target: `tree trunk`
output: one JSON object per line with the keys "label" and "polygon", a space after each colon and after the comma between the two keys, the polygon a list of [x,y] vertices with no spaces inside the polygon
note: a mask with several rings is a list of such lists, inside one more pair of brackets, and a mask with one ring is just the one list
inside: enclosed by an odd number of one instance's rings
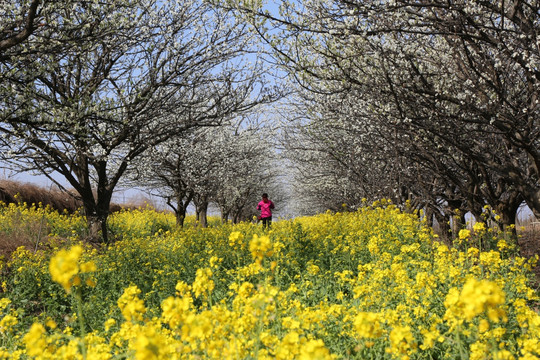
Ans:
{"label": "tree trunk", "polygon": [[181,209],[180,206],[176,212],[175,211],[176,224],[178,227],[183,228],[185,220],[186,214],[185,208],[182,207]]}
{"label": "tree trunk", "polygon": [[107,220],[109,214],[105,215],[88,215],[86,216],[88,227],[89,233],[88,240],[95,243],[104,242],[104,243],[108,242],[107,227]]}
{"label": "tree trunk", "polygon": [[[88,159],[83,152],[78,155],[78,161],[80,165],[76,170],[76,174],[78,182],[71,176],[67,177],[75,187],[81,198],[83,205],[84,214],[87,220],[89,232],[89,242],[108,242],[107,221],[109,215],[112,196],[117,180],[110,182],[107,177],[105,161],[100,161],[94,165],[97,175],[97,182],[95,192],[90,179],[88,165]],[[127,165],[123,164],[118,171],[122,173]]]}
{"label": "tree trunk", "polygon": [[209,203],[207,199],[207,197],[203,196],[195,198],[194,197],[194,201],[196,209],[196,215],[198,226],[205,228],[208,226],[207,221],[207,211]]}
{"label": "tree trunk", "polygon": [[245,206],[246,206],[244,201],[242,204],[237,204],[234,210],[234,218],[233,222],[236,224],[244,220],[250,219],[245,216],[244,211]]}
{"label": "tree trunk", "polygon": [[524,195],[526,203],[533,213],[536,219],[540,219],[540,191],[530,191]]}
{"label": "tree trunk", "polygon": [[167,198],[167,205],[172,208],[175,214],[176,224],[178,227],[182,228],[184,225],[187,209],[189,205],[192,200],[192,194],[187,192],[181,191],[174,196],[176,200],[176,204],[172,202],[171,196]]}
{"label": "tree trunk", "polygon": [[510,198],[505,202],[498,205],[496,209],[496,213],[500,216],[500,220],[498,222],[499,228],[502,230],[508,229],[510,226],[511,233],[517,237],[517,232],[515,227],[516,221],[516,215],[519,208],[522,202],[522,197],[519,195]]}
{"label": "tree trunk", "polygon": [[188,206],[192,198],[188,197],[188,199],[184,201],[183,196],[178,196],[177,199],[177,203],[176,207],[173,207],[175,213],[176,225],[182,228],[184,225],[187,209]]}
{"label": "tree trunk", "polygon": [[107,221],[109,214],[110,201],[107,202],[103,200],[97,204],[87,198],[87,202],[83,200],[83,208],[84,212],[87,222],[89,234],[88,235],[88,241],[97,243],[101,242],[108,243]]}
{"label": "tree trunk", "polygon": [[229,213],[222,210],[221,215],[221,223],[224,224],[228,222],[229,218]]}
{"label": "tree trunk", "polygon": [[460,209],[457,210],[459,210],[459,214],[457,214],[451,215],[451,223],[452,229],[451,227],[452,236],[453,238],[457,238],[460,230],[464,228],[466,223],[465,218],[464,210]]}
{"label": "tree trunk", "polygon": [[424,215],[427,227],[433,227],[433,221],[434,213],[432,209],[427,206],[426,205]]}
{"label": "tree trunk", "polygon": [[447,244],[451,244],[450,237],[450,233],[449,218],[446,216],[436,211],[434,214],[439,227],[439,235],[443,241]]}

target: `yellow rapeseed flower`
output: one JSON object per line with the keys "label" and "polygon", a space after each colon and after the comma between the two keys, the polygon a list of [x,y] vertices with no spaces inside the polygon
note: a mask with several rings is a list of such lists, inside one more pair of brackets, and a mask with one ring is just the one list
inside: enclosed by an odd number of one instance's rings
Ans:
{"label": "yellow rapeseed flower", "polygon": [[416,349],[416,344],[410,326],[397,326],[392,329],[389,336],[390,342],[390,347],[386,349],[387,352],[392,354],[396,357],[399,357],[404,360],[409,359],[409,354]]}
{"label": "yellow rapeseed flower", "polygon": [[46,321],[45,325],[49,328],[53,330],[57,328],[57,324],[56,323],[53,319],[49,318]]}
{"label": "yellow rapeseed flower", "polygon": [[168,323],[171,329],[174,329],[181,325],[189,312],[192,305],[192,301],[191,297],[187,296],[182,298],[173,297],[169,297],[162,302],[162,318],[165,323]]}
{"label": "yellow rapeseed flower", "polygon": [[201,268],[196,270],[196,277],[192,285],[192,287],[195,297],[199,297],[202,295],[206,295],[210,294],[213,290],[215,286],[214,281],[211,279],[212,275],[212,270],[209,268]]}
{"label": "yellow rapeseed flower", "polygon": [[112,326],[113,327],[116,323],[116,320],[111,318],[107,320],[106,320],[104,324],[104,328],[106,332],[108,332]]}
{"label": "yellow rapeseed flower", "polygon": [[461,229],[458,234],[460,240],[467,240],[469,239],[471,234],[470,230],[466,229]]}
{"label": "yellow rapeseed flower", "polygon": [[357,333],[360,338],[376,338],[382,335],[382,330],[380,322],[381,320],[381,315],[377,313],[367,312],[360,312],[354,319],[354,327]]}
{"label": "yellow rapeseed flower", "polygon": [[1,298],[0,301],[0,311],[3,311],[10,303],[11,305],[11,300],[8,298]]}
{"label": "yellow rapeseed flower", "polygon": [[86,262],[80,265],[80,271],[83,273],[94,272],[98,269],[97,268],[94,262],[90,261],[88,262]]}
{"label": "yellow rapeseed flower", "polygon": [[424,337],[423,342],[419,347],[423,350],[427,350],[433,348],[435,344],[435,340],[442,343],[445,339],[440,333],[436,326],[432,326],[431,330],[425,329],[422,330],[421,333]]}
{"label": "yellow rapeseed flower", "polygon": [[23,338],[23,342],[26,347],[26,353],[30,356],[38,357],[43,356],[46,351],[47,345],[46,335],[46,331],[43,325],[38,323],[33,323],[29,331]]}
{"label": "yellow rapeseed flower", "polygon": [[307,270],[310,275],[314,275],[318,274],[320,270],[319,266],[316,265],[312,263],[310,263],[307,268]]}
{"label": "yellow rapeseed flower", "polygon": [[486,227],[485,223],[481,222],[476,222],[473,226],[473,231],[476,233],[482,233],[486,231]]}
{"label": "yellow rapeseed flower", "polygon": [[314,340],[309,340],[305,343],[304,343],[300,349],[300,353],[298,358],[301,360],[324,360],[332,358],[329,351],[325,346],[323,340],[319,339],[312,339]]}
{"label": "yellow rapeseed flower", "polygon": [[244,236],[241,232],[237,231],[233,231],[229,236],[229,246],[232,247],[240,246],[243,240]]}
{"label": "yellow rapeseed flower", "polygon": [[300,327],[300,323],[299,321],[294,319],[289,316],[287,316],[282,319],[282,321],[281,319],[283,327],[290,330],[299,329]]}
{"label": "yellow rapeseed flower", "polygon": [[179,281],[178,281],[175,287],[177,297],[178,296],[184,296],[184,295],[189,293],[192,287],[183,281],[181,280]]}
{"label": "yellow rapeseed flower", "polygon": [[78,263],[84,249],[79,245],[77,245],[68,250],[61,250],[54,256],[51,259],[49,267],[49,271],[53,280],[63,286],[66,291],[69,292],[73,284],[73,279],[80,271]]}
{"label": "yellow rapeseed flower", "polygon": [[136,320],[141,321],[146,310],[143,300],[139,299],[138,295],[141,293],[140,289],[136,286],[131,286],[123,290],[124,292],[117,302],[120,309],[125,319],[129,321]]}
{"label": "yellow rapeseed flower", "polygon": [[501,307],[505,301],[505,296],[504,292],[497,283],[486,280],[477,280],[473,278],[469,278],[465,283],[459,297],[459,304],[462,310],[462,314],[466,320],[471,320],[475,317],[486,312],[490,320],[496,322],[506,317],[506,313]]}
{"label": "yellow rapeseed flower", "polygon": [[254,259],[260,262],[266,256],[272,255],[272,244],[268,236],[262,236],[260,237],[256,234],[254,234],[249,246],[250,251]]}
{"label": "yellow rapeseed flower", "polygon": [[487,355],[489,354],[489,350],[487,345],[484,343],[479,341],[470,345],[470,355],[469,359],[472,360],[482,360],[487,359]]}
{"label": "yellow rapeseed flower", "polygon": [[142,332],[138,333],[131,346],[132,346],[135,351],[135,359],[140,360],[157,360],[164,359],[162,360],[170,359],[170,354],[167,353],[167,341],[166,337],[158,332],[154,326],[146,326]]}
{"label": "yellow rapeseed flower", "polygon": [[12,327],[18,323],[18,319],[14,316],[9,314],[4,316],[0,322],[0,333],[5,333],[11,330],[11,326]]}
{"label": "yellow rapeseed flower", "polygon": [[297,356],[299,351],[300,336],[297,331],[291,331],[284,336],[277,348],[276,354],[276,358],[281,360],[291,359]]}

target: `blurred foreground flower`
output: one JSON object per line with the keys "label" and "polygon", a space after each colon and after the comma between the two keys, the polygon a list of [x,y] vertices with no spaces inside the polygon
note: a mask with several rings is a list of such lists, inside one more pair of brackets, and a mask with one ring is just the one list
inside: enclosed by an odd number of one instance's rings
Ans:
{"label": "blurred foreground flower", "polygon": [[87,262],[79,265],[79,261],[83,252],[83,248],[79,245],[77,245],[68,250],[60,250],[56,255],[52,257],[49,266],[49,271],[53,280],[63,286],[65,290],[69,293],[73,285],[78,286],[81,284],[81,280],[78,274],[96,271],[96,265],[92,262]]}

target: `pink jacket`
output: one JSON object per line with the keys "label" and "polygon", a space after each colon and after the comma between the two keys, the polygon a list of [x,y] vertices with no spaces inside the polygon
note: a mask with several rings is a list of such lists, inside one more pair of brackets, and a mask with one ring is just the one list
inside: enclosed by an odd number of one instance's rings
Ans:
{"label": "pink jacket", "polygon": [[272,215],[271,209],[274,209],[274,205],[272,201],[271,200],[267,200],[269,201],[265,203],[262,199],[258,204],[256,209],[261,211],[261,217],[264,218],[271,217]]}

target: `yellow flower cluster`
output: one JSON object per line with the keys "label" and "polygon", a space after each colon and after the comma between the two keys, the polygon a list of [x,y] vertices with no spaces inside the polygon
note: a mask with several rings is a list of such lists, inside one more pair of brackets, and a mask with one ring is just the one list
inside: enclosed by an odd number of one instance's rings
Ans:
{"label": "yellow flower cluster", "polygon": [[[56,255],[51,258],[49,269],[52,279],[62,285],[67,292],[70,292],[72,286],[81,286],[81,277],[77,274],[87,273],[96,271],[96,267],[95,263],[91,261],[79,264],[79,261],[83,252],[82,246],[77,245],[68,250],[60,250]],[[95,282],[91,278],[87,278],[87,285],[91,286],[95,286]]]}
{"label": "yellow flower cluster", "polygon": [[506,313],[501,307],[505,302],[505,295],[501,288],[494,282],[486,280],[479,281],[471,277],[464,285],[460,295],[459,304],[461,306],[463,315],[467,320],[471,320],[478,315],[485,313],[487,313],[489,319],[494,322],[498,322],[506,318]]}
{"label": "yellow flower cluster", "polygon": [[241,247],[244,237],[242,233],[238,231],[233,231],[229,236],[229,246],[233,248],[237,247]]}
{"label": "yellow flower cluster", "polygon": [[209,268],[202,268],[198,269],[197,268],[195,281],[193,283],[192,287],[195,297],[199,297],[202,295],[208,296],[211,293],[215,286],[214,281],[211,279],[212,275],[212,270]]}
{"label": "yellow flower cluster", "polygon": [[40,204],[28,204],[23,202],[6,204],[0,202],[0,233],[18,238],[21,240],[28,239],[33,243],[37,240],[39,245],[45,243],[46,239],[53,240],[59,237],[66,238],[74,237],[78,234],[82,233],[87,221],[79,214],[69,214],[66,212],[60,213],[47,206]]}
{"label": "yellow flower cluster", "polygon": [[130,286],[124,290],[124,292],[118,300],[118,306],[122,313],[122,314],[127,321],[131,321],[136,320],[143,321],[143,316],[146,311],[143,301],[138,297],[141,292],[136,286]]}
{"label": "yellow flower cluster", "polygon": [[457,288],[451,288],[445,300],[446,311],[444,319],[447,320],[452,330],[454,330],[466,321],[471,321],[479,316],[478,332],[485,333],[490,327],[488,320],[494,323],[505,322],[508,320],[506,312],[504,308],[505,300],[505,293],[496,282],[485,280],[478,280],[474,278],[469,278],[463,286],[461,291]]}
{"label": "yellow flower cluster", "polygon": [[459,239],[462,240],[468,240],[470,238],[471,234],[470,230],[466,229],[461,229],[458,234]]}
{"label": "yellow flower cluster", "polygon": [[108,220],[108,225],[114,235],[118,234],[121,238],[127,240],[141,238],[145,238],[149,236],[155,236],[174,228],[175,220],[173,216],[165,212],[160,212],[147,205],[133,210],[124,210],[111,214]]}
{"label": "yellow flower cluster", "polygon": [[[136,221],[130,222],[130,236],[96,253],[78,246],[57,252],[50,260],[50,276],[68,291],[80,281],[76,278],[88,270],[93,272],[99,286],[77,299],[85,310],[76,314],[78,319],[103,316],[97,325],[72,329],[69,322],[52,325],[44,313],[30,328],[23,328],[21,314],[7,309],[14,305],[7,300],[0,300],[2,339],[0,357],[48,359],[333,359],[344,358],[403,359],[507,359],[526,360],[540,358],[540,316],[533,305],[540,300],[528,280],[531,262],[518,257],[507,257],[495,250],[485,251],[469,245],[465,251],[440,243],[414,214],[403,213],[386,200],[351,213],[328,213],[275,223],[271,232],[265,233],[254,224],[226,224],[207,229],[188,228],[171,231],[158,231],[152,235],[136,228]],[[36,255],[20,250],[12,267],[21,264],[37,278],[41,278],[39,260],[34,267],[28,259],[37,259]],[[463,240],[471,238],[484,230],[478,228],[463,234]],[[148,229],[152,215],[147,214],[143,227]],[[82,259],[90,258],[100,265],[99,269]],[[124,284],[120,293],[111,292],[119,284]],[[108,303],[93,302],[99,296]],[[9,286],[16,287],[16,278]],[[120,216],[130,217],[127,211]]]}
{"label": "yellow flower cluster", "polygon": [[[0,321],[0,334],[3,334],[10,333],[12,329],[12,327],[18,324],[18,320],[14,313],[8,311],[8,313],[3,316]],[[4,312],[5,309],[11,304],[10,300],[6,298],[2,298],[1,300],[0,298],[0,312]]]}
{"label": "yellow flower cluster", "polygon": [[256,234],[254,234],[249,246],[250,251],[254,259],[255,259],[260,263],[264,257],[272,255],[273,251],[272,252],[273,247],[269,236],[260,236],[260,237]]}
{"label": "yellow flower cluster", "polygon": [[354,319],[354,325],[356,332],[360,338],[367,338],[367,339],[380,337],[383,333],[381,326],[381,316],[377,313],[364,312],[360,312]]}

